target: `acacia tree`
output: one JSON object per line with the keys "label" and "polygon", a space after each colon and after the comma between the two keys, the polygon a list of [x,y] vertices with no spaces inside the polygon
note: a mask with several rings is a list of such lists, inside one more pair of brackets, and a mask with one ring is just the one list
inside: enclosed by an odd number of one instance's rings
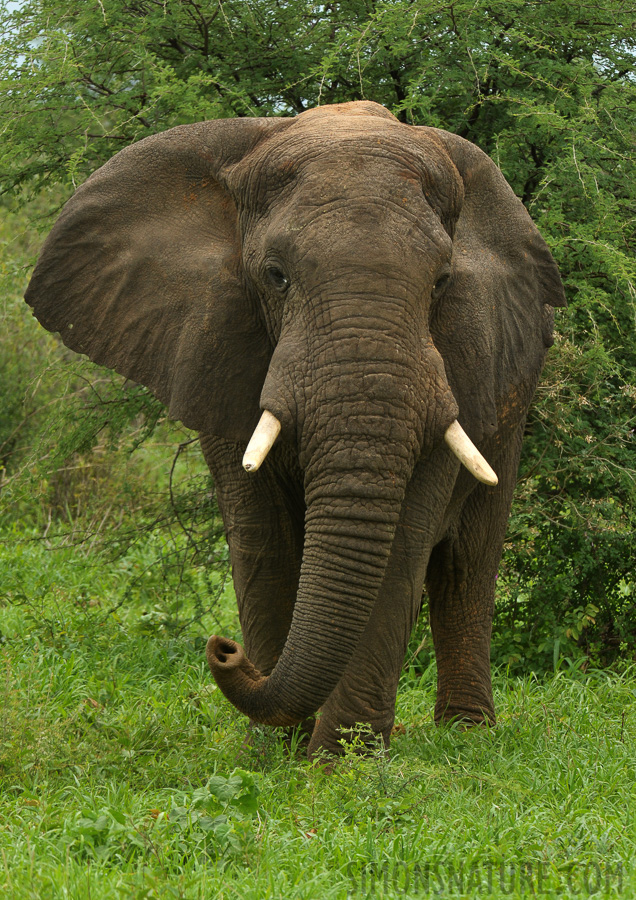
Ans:
{"label": "acacia tree", "polygon": [[385,104],[404,122],[444,127],[475,142],[495,159],[543,232],[561,268],[570,305],[558,318],[558,341],[530,418],[504,573],[499,633],[509,659],[540,664],[568,642],[635,642],[630,623],[636,597],[634,535],[634,405],[636,265],[634,259],[636,76],[636,4],[630,0],[454,0],[350,0],[320,4],[299,0],[28,0],[20,4],[0,2],[3,35],[0,113],[4,141],[0,156],[0,185],[21,200],[54,186],[63,196],[121,147],[148,134],[185,122],[227,116],[292,115],[317,104],[365,98]]}

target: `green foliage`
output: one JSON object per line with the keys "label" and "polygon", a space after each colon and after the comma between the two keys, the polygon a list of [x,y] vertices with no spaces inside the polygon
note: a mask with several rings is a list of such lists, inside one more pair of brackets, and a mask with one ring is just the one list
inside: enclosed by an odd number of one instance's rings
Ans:
{"label": "green foliage", "polygon": [[43,371],[56,357],[56,342],[49,334],[35,327],[22,299],[25,276],[24,266],[33,254],[32,243],[24,218],[10,216],[0,205],[0,289],[4,302],[0,308],[0,395],[3,399],[0,414],[0,492],[10,467],[15,465],[38,426],[38,419],[42,419],[42,412],[55,398],[46,388],[35,400],[36,385],[41,381]]}
{"label": "green foliage", "polygon": [[[631,0],[583,2],[528,0],[348,0],[319,5],[302,0],[84,0],[27,0],[18,4],[1,0],[0,189],[20,201],[38,199],[28,214],[35,227],[45,231],[63,198],[95,168],[128,143],[180,123],[225,116],[290,115],[317,104],[364,98],[385,104],[406,122],[444,127],[475,142],[495,159],[539,226],[560,265],[570,306],[556,315],[559,336],[528,422],[521,473],[502,570],[495,638],[495,659],[517,667],[552,668],[554,656],[588,654],[603,662],[636,648],[632,626],[636,481],[634,464],[636,339],[635,168],[636,82],[634,78],[636,4]],[[121,488],[115,444],[127,466],[133,444],[143,453],[162,414],[143,391],[119,392],[119,383],[73,367],[58,392],[76,398],[55,406],[58,439],[39,452],[53,496],[39,502],[39,522],[97,518],[86,472],[107,447],[111,461],[98,488],[110,498]],[[0,423],[0,456],[11,491],[17,490],[17,473],[25,471],[24,445],[38,443],[43,409],[55,401],[52,387],[34,394],[40,357],[53,365],[53,344],[17,313],[17,299],[5,314],[0,377],[7,400]],[[9,239],[5,255],[11,295],[17,298],[24,276],[12,260],[16,252],[24,265],[34,252]],[[178,516],[187,533],[203,507],[183,501]],[[41,469],[28,465],[31,486]],[[78,459],[85,487],[76,484]],[[25,515],[28,502],[13,506]],[[81,383],[97,379],[94,391]]]}
{"label": "green foliage", "polygon": [[[176,791],[171,798],[171,806],[165,811],[152,809],[149,818],[153,821],[152,840],[162,842],[164,856],[173,855],[177,863],[193,858],[201,861],[227,859],[236,854],[240,854],[253,839],[250,817],[256,814],[258,791],[253,773],[237,769],[228,777],[213,775],[204,786],[193,791]],[[137,857],[147,858],[151,838],[130,815],[126,815],[116,806],[94,809],[82,809],[71,819],[65,822],[61,837],[61,844],[76,857],[116,865],[124,864]]]}

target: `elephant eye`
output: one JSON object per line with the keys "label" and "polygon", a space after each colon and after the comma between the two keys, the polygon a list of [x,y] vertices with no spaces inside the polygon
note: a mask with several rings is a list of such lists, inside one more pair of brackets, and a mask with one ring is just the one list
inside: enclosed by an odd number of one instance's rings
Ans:
{"label": "elephant eye", "polygon": [[432,298],[436,300],[443,294],[450,280],[450,271],[445,271],[438,278],[433,287],[432,292]]}
{"label": "elephant eye", "polygon": [[290,283],[288,278],[277,266],[268,266],[266,270],[267,276],[270,282],[276,290],[282,293],[288,289]]}

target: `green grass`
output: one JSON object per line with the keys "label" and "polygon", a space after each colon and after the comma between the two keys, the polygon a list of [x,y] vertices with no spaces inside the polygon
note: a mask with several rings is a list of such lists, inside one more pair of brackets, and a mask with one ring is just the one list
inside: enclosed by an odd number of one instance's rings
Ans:
{"label": "green grass", "polygon": [[0,896],[10,898],[234,898],[305,898],[465,896],[530,896],[530,887],[544,896],[634,896],[636,877],[631,864],[636,836],[636,673],[629,667],[620,673],[569,669],[546,679],[495,677],[498,727],[465,732],[432,726],[435,670],[405,672],[399,694],[398,729],[390,754],[363,759],[351,751],[331,775],[288,752],[276,732],[256,732],[250,747],[242,747],[247,722],[216,691],[203,660],[204,633],[219,624],[233,634],[237,626],[229,592],[216,618],[175,636],[140,607],[125,606],[113,613],[107,601],[128,572],[64,547],[46,551],[42,543],[17,544],[12,539],[0,549],[0,575],[3,584],[0,629]]}

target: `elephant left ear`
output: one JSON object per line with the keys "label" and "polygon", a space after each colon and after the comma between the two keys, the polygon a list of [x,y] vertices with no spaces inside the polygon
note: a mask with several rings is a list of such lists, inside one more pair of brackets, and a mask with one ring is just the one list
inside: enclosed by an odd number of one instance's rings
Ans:
{"label": "elephant left ear", "polygon": [[538,378],[547,347],[552,345],[553,307],[566,306],[562,282],[554,259],[522,203],[515,195],[499,169],[486,154],[473,144],[449,132],[423,127],[417,129],[423,138],[442,145],[455,167],[463,183],[464,199],[454,230],[450,281],[434,312],[431,328],[434,341],[444,360],[448,378],[459,406],[459,421],[474,441],[478,441],[496,432],[498,410],[513,395],[523,404],[525,394],[531,395],[534,385],[529,386],[529,373]]}
{"label": "elephant left ear", "polygon": [[58,332],[67,346],[149,388],[168,408],[169,414],[191,428],[247,442],[260,416],[259,400],[272,349],[254,301],[244,286],[237,208],[223,181],[224,168],[244,159],[274,133],[289,126],[291,119],[221,119],[178,127],[150,137],[121,151],[86,181],[69,200],[44,245],[25,297],[38,319],[49,331]]}

